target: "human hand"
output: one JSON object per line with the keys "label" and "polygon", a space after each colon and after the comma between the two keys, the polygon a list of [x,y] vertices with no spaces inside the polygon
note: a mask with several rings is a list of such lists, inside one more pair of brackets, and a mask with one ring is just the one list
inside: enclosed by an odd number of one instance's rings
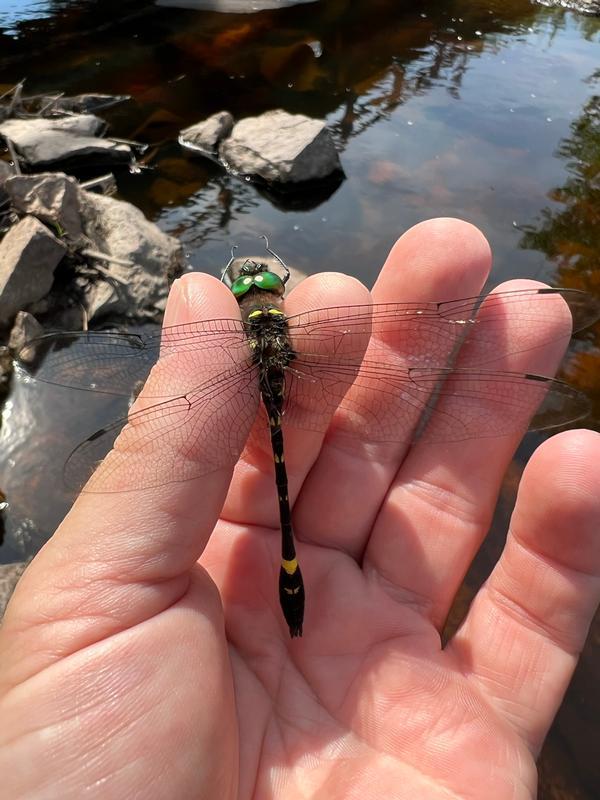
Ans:
{"label": "human hand", "polygon": [[[536,451],[524,473],[505,551],[455,637],[442,650],[440,632],[457,589],[488,528],[504,471],[518,442],[518,435],[410,449],[386,464],[361,451],[339,450],[334,431],[324,442],[322,435],[291,432],[285,441],[299,557],[308,591],[304,638],[291,641],[279,610],[275,585],[280,550],[271,463],[251,451],[235,470],[219,469],[197,480],[134,492],[82,496],[26,572],[10,604],[0,634],[0,772],[7,798],[176,798],[425,798],[533,798],[536,791],[535,757],[567,687],[600,594],[599,519],[600,435],[578,430],[553,437]],[[397,242],[372,293],[376,302],[462,297],[478,293],[489,268],[489,250],[479,231],[457,220],[436,220],[415,227]],[[179,283],[166,311],[168,324],[230,315],[232,297],[211,278],[192,274]],[[290,295],[291,311],[330,291],[340,278],[312,278]],[[349,302],[364,302],[364,290],[348,278],[343,285]],[[538,354],[517,354],[518,367],[536,369]],[[542,357],[559,358],[551,346]]]}

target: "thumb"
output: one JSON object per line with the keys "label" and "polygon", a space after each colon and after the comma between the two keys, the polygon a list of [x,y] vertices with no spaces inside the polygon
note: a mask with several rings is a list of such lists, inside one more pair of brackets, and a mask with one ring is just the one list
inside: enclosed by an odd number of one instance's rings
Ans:
{"label": "thumb", "polygon": [[[206,368],[223,371],[223,359],[215,358],[219,342],[202,332],[219,330],[214,320],[240,318],[237,303],[227,288],[210,276],[193,273],[174,282],[167,305],[163,343],[167,342],[166,354],[152,372],[129,417],[159,406],[161,413],[147,413],[150,424],[127,425],[118,444],[92,478],[92,487],[102,487],[104,470],[112,470],[111,459],[117,458],[124,488],[121,492],[113,479],[108,492],[84,490],[57,531],[33,561],[19,583],[5,615],[1,635],[11,646],[4,648],[4,678],[15,684],[67,655],[140,622],[172,605],[187,590],[189,573],[206,546],[224,502],[235,461],[219,469],[201,461],[216,448],[225,423],[219,416],[218,390],[211,393],[215,403],[202,403],[202,393],[192,388],[207,386]],[[194,390],[199,398],[189,419],[179,418],[180,429],[176,436],[169,398],[193,394]],[[206,358],[192,357],[194,341],[204,337]],[[214,605],[214,586],[206,580],[206,601]],[[148,474],[165,478],[149,487]],[[200,319],[213,320],[211,326],[201,327]],[[209,424],[202,424],[205,414],[212,414]],[[211,438],[207,445],[202,443],[203,432]],[[194,462],[193,471],[184,467]]]}

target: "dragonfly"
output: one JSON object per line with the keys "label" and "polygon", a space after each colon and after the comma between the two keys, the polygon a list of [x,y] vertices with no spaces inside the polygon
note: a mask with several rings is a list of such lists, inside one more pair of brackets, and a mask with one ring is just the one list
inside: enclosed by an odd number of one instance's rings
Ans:
{"label": "dragonfly", "polygon": [[531,430],[549,429],[585,417],[590,409],[587,398],[568,384],[546,376],[495,369],[494,364],[506,351],[506,323],[511,322],[510,354],[534,348],[531,331],[551,329],[559,339],[600,319],[600,305],[585,292],[564,288],[527,288],[440,302],[396,302],[319,308],[288,316],[284,310],[284,295],[290,271],[263,236],[270,259],[246,258],[233,275],[234,249],[220,276],[238,302],[239,317],[202,320],[163,328],[162,332],[138,333],[98,331],[46,333],[25,344],[17,358],[22,369],[34,380],[94,392],[127,396],[133,381],[145,378],[152,367],[151,389],[144,390],[125,417],[96,431],[74,449],[63,468],[67,485],[89,492],[110,492],[156,487],[166,483],[191,480],[237,462],[251,434],[270,439],[280,522],[279,602],[291,637],[302,636],[306,591],[295,547],[284,442],[286,428],[325,432],[336,415],[336,434],[383,445],[452,442],[513,434],[529,418]]}

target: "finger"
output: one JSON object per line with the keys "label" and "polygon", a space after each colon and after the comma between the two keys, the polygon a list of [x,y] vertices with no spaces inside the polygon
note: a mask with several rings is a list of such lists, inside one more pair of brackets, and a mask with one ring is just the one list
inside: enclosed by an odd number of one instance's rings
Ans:
{"label": "finger", "polygon": [[[546,388],[542,382],[523,383],[519,378],[504,377],[504,372],[554,374],[564,353],[571,327],[570,312],[561,297],[557,295],[554,313],[540,315],[539,324],[523,326],[523,318],[531,320],[532,314],[525,312],[516,314],[509,303],[505,310],[492,303],[494,338],[503,339],[503,346],[494,362],[489,361],[489,341],[472,336],[459,356],[457,377],[447,380],[422,440],[416,443],[398,472],[377,520],[366,555],[367,566],[378,573],[400,598],[419,608],[438,629],[442,628],[451,604],[465,573],[488,530],[504,474]],[[498,287],[498,292],[534,288],[542,285],[529,281],[513,281]],[[462,426],[469,438],[463,441],[446,441],[449,428]],[[481,366],[493,372],[487,381],[481,378]],[[524,331],[528,346],[523,350]],[[539,300],[545,308],[546,296]],[[470,371],[461,377],[460,369]],[[481,314],[486,317],[485,303]],[[470,377],[473,368],[477,378]]]}
{"label": "finger", "polygon": [[[19,628],[18,643],[5,655],[26,675],[69,653],[137,623],[176,602],[186,590],[190,570],[202,552],[218,518],[232,473],[233,463],[227,467],[211,470],[200,479],[173,483],[165,473],[165,485],[107,494],[82,494],[55,534],[27,570],[15,595],[18,617],[7,612],[4,628]],[[167,325],[190,322],[202,318],[233,318],[239,315],[237,304],[228,289],[210,276],[191,274],[175,282],[170,295],[165,318]],[[140,397],[162,395],[167,389],[165,370],[151,375]],[[185,370],[190,364],[183,353],[171,356],[170,366],[176,391],[178,369]],[[149,469],[154,470],[162,460],[161,444],[158,438],[155,451],[148,454]],[[214,588],[208,578],[205,587],[208,608],[214,613]],[[143,485],[144,473],[139,471],[131,476]],[[187,451],[181,458],[193,457]]]}
{"label": "finger", "polygon": [[600,435],[585,429],[558,435],[544,443],[532,457],[524,472],[504,551],[492,574],[475,599],[464,623],[448,647],[448,652],[456,657],[460,670],[469,675],[496,708],[524,739],[533,753],[537,753],[567,688],[600,597]]}
{"label": "finger", "polygon": [[[326,429],[335,408],[335,402],[329,397],[326,409],[319,405],[322,395],[319,382],[313,382],[307,377],[294,375],[294,359],[286,376],[286,394],[293,384],[292,397],[286,396],[285,401],[288,405],[283,415],[284,455],[289,484],[288,492],[292,505],[306,477],[321,449]],[[223,513],[228,521],[271,527],[279,527],[279,511],[274,482],[273,454],[269,434],[269,424],[261,407],[248,444],[236,468]],[[285,313],[289,317],[299,314],[307,314],[312,310],[371,303],[370,293],[359,281],[339,273],[322,273],[308,278],[298,285],[285,300]],[[335,340],[323,341],[318,335],[314,340],[312,353],[324,356],[331,355]],[[360,346],[355,335],[352,339],[353,351]],[[368,333],[362,339],[362,347],[367,348]],[[338,399],[342,399],[346,387],[341,387]],[[302,426],[297,428],[293,422],[302,419]],[[305,347],[310,336],[305,336],[301,346]],[[295,346],[292,323],[291,344]]]}
{"label": "finger", "polygon": [[[360,423],[354,431],[351,424],[339,426],[328,434],[318,460],[303,487],[302,493],[295,507],[295,519],[300,535],[320,544],[345,550],[360,559],[378,510],[406,453],[407,445],[401,442],[390,446],[384,443],[370,443],[365,447]],[[486,280],[491,261],[489,247],[483,235],[473,226],[456,219],[429,220],[412,228],[397,241],[390,253],[372,292],[374,303],[401,301],[440,301],[477,294]],[[405,334],[401,340],[386,343],[390,348],[390,358],[399,363],[416,356],[425,357],[423,336],[407,341]],[[409,439],[415,420],[409,409],[403,409],[400,423]],[[382,362],[381,345],[375,334],[366,357]],[[449,356],[453,344],[449,340],[446,352],[437,352],[436,356],[443,360]],[[370,399],[375,404],[380,394],[380,389],[374,386]],[[398,431],[396,439],[402,439],[402,431]]]}

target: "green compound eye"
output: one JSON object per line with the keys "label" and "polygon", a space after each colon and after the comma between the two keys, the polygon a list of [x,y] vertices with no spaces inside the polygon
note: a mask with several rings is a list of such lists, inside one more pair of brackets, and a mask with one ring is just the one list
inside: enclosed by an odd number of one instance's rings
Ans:
{"label": "green compound eye", "polygon": [[275,293],[279,295],[283,295],[285,291],[285,287],[283,281],[277,274],[265,271],[254,275],[243,275],[237,278],[231,285],[231,290],[236,298],[243,297],[253,286],[258,289]]}
{"label": "green compound eye", "polygon": [[270,272],[262,272],[255,276],[254,280],[257,287],[261,289],[283,295],[285,291],[285,287],[283,281],[277,274]]}
{"label": "green compound eye", "polygon": [[251,287],[254,283],[254,276],[241,276],[236,279],[232,284],[231,289],[235,297],[240,297],[247,293]]}

